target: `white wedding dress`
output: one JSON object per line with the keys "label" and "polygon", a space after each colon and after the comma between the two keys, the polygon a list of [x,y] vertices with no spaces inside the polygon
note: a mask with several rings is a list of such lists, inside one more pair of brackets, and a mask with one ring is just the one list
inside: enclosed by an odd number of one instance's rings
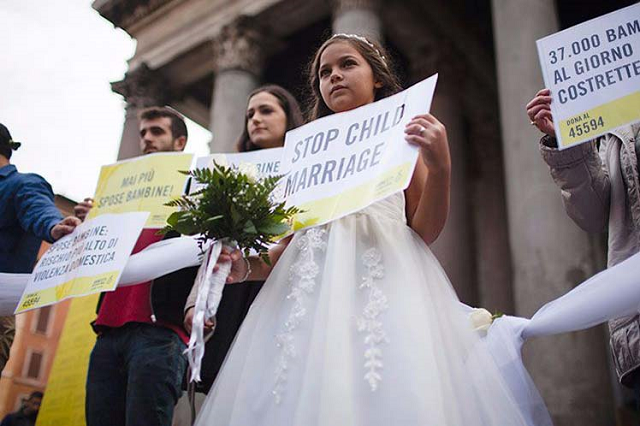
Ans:
{"label": "white wedding dress", "polygon": [[406,224],[403,193],[398,193],[359,212],[328,224],[297,233],[267,280],[249,312],[217,379],[199,414],[196,425],[245,426],[506,426],[530,425],[522,411],[527,402],[515,401],[493,360],[483,347],[447,278],[431,251]]}

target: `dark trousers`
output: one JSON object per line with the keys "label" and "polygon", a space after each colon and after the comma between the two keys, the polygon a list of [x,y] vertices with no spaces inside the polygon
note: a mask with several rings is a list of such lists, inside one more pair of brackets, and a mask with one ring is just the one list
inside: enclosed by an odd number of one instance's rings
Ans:
{"label": "dark trousers", "polygon": [[86,389],[86,421],[88,426],[171,426],[174,408],[181,393],[181,383],[187,362],[183,352],[186,346],[175,332],[163,327],[139,323],[131,323],[119,328],[109,330],[99,336],[91,354]]}

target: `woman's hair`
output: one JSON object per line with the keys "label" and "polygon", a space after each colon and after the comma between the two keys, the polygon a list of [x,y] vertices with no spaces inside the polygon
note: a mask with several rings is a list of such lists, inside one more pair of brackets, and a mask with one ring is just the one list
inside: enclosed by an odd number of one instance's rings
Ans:
{"label": "woman's hair", "polygon": [[319,75],[320,59],[322,54],[326,49],[330,45],[337,42],[344,42],[349,44],[360,53],[372,69],[374,81],[382,83],[382,87],[375,90],[374,101],[385,98],[401,91],[402,88],[389,60],[389,56],[380,45],[361,36],[348,34],[336,34],[324,42],[320,47],[316,53],[308,68],[308,80],[311,91],[311,98],[308,107],[308,116],[311,121],[334,113],[325,103],[320,92],[319,81]]}
{"label": "woman's hair", "polygon": [[[253,96],[259,93],[264,92],[268,93],[276,97],[286,116],[286,131],[291,130],[304,124],[304,119],[299,105],[297,101],[289,91],[278,85],[266,85],[258,88],[251,92],[247,99],[247,104]],[[247,131],[247,125],[248,119],[245,113],[245,116],[243,131],[237,143],[237,150],[240,152],[246,152],[260,149],[260,147],[252,142]]]}

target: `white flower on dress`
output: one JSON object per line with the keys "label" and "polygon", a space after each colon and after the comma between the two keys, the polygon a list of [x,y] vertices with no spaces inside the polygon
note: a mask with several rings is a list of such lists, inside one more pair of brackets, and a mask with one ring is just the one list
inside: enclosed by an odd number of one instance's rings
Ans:
{"label": "white flower on dress", "polygon": [[300,251],[297,260],[290,268],[290,275],[291,291],[285,298],[293,300],[293,304],[281,332],[276,335],[276,346],[281,349],[275,372],[275,384],[272,392],[278,405],[281,402],[290,362],[297,354],[293,332],[302,321],[307,312],[304,303],[305,295],[313,293],[316,283],[316,278],[320,272],[320,268],[314,258],[314,250],[325,250],[326,246],[324,239],[326,232],[325,228],[311,228],[303,235],[297,238],[297,247]]}
{"label": "white flower on dress", "polygon": [[366,268],[366,272],[360,285],[360,289],[369,291],[367,303],[364,308],[362,316],[355,321],[358,332],[365,333],[364,342],[366,348],[364,354],[365,361],[364,366],[366,371],[364,377],[369,384],[372,391],[376,391],[382,378],[381,370],[383,369],[382,352],[380,344],[388,342],[387,336],[379,316],[388,309],[388,299],[377,285],[376,281],[384,277],[384,268],[382,264],[382,256],[379,250],[375,248],[370,248],[362,255],[363,263]]}
{"label": "white flower on dress", "polygon": [[486,336],[487,333],[493,322],[494,317],[489,311],[483,308],[474,308],[469,314],[469,319],[473,328],[477,332],[482,336]]}

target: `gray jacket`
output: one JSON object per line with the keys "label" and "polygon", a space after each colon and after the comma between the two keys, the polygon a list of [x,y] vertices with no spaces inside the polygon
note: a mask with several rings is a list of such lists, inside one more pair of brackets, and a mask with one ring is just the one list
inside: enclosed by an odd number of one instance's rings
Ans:
{"label": "gray jacket", "polygon": [[[560,151],[552,146],[557,146],[554,140],[548,136],[542,138],[540,148],[543,158],[549,166],[553,179],[560,188],[565,209],[574,222],[587,232],[602,232],[608,225],[608,267],[613,266],[640,251],[640,188],[638,172],[638,159],[635,148],[635,142],[640,136],[640,123],[619,128],[593,141]],[[626,385],[630,384],[631,373],[640,367],[640,318],[635,316],[611,320],[609,324],[611,337],[610,342],[615,366],[620,382]]]}

